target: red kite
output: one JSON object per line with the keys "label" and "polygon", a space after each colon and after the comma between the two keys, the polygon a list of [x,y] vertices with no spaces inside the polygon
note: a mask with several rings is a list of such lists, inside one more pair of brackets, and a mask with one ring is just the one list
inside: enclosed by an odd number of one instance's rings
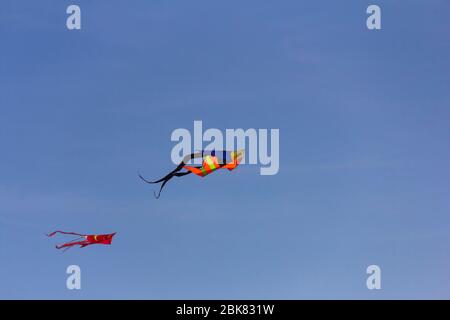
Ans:
{"label": "red kite", "polygon": [[[231,171],[237,167],[241,161],[244,154],[244,150],[234,151],[230,153],[231,158],[231,162],[226,163],[226,151],[223,151],[223,157],[220,161],[215,154],[215,150],[212,151],[211,154],[205,155],[206,150],[204,151],[191,154],[185,157],[181,163],[171,172],[161,179],[154,181],[146,180],[140,173],[139,176],[145,183],[153,184],[162,182],[160,189],[158,194],[154,193],[155,197],[159,198],[162,190],[167,182],[174,177],[181,177],[193,173],[198,176],[204,177],[219,169],[225,168]],[[203,158],[202,166],[187,166],[186,163],[195,158]],[[178,172],[184,169],[188,170],[184,172]]]}
{"label": "red kite", "polygon": [[72,240],[72,241],[59,245],[55,245],[58,250],[63,248],[67,249],[71,247],[76,245],[80,245],[80,248],[86,247],[86,246],[94,244],[99,244],[110,245],[114,236],[116,233],[109,234],[95,235],[90,235],[80,234],[72,232],[54,231],[46,236],[51,237],[57,233],[75,235],[80,237]]}

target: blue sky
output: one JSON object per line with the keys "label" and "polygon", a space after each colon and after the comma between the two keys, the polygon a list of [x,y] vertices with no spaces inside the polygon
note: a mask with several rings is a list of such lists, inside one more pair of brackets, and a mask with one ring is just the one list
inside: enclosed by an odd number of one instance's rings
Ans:
{"label": "blue sky", "polygon": [[[337,299],[450,298],[450,179],[448,142],[450,137],[450,60],[448,1],[193,1],[32,1],[3,0],[0,11],[0,299],[307,299],[312,298]],[[169,183],[158,201],[153,198],[154,189],[137,179],[137,170],[154,179],[172,169],[170,133],[177,128],[192,129],[194,120],[202,120],[205,128],[280,128],[280,172],[274,176],[260,176],[258,166],[242,166],[232,173],[218,172],[204,180],[192,175]],[[97,246],[60,252],[53,247],[67,238],[46,239],[45,234],[56,229],[86,233],[118,232],[112,246]],[[65,25],[67,5],[77,3],[82,9],[82,31],[68,31]],[[367,5],[378,4],[382,10],[382,31],[370,31],[365,27]],[[67,291],[65,270],[72,263],[82,267],[82,290]],[[382,269],[382,290],[366,289],[366,268],[375,263]]]}

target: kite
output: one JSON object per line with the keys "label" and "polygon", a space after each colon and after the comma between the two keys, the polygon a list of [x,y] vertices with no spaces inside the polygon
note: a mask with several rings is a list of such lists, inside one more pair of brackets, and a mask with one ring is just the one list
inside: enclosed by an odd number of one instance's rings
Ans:
{"label": "kite", "polygon": [[117,233],[108,234],[94,235],[90,235],[80,234],[72,232],[55,231],[46,236],[51,237],[58,233],[63,234],[75,235],[79,237],[68,242],[60,245],[56,245],[56,249],[63,249],[67,250],[69,248],[73,246],[79,245],[81,249],[89,245],[98,244],[110,245],[114,236]]}
{"label": "kite", "polygon": [[[151,184],[162,183],[158,194],[154,193],[155,198],[159,198],[162,190],[167,182],[174,177],[181,177],[192,173],[200,177],[204,177],[219,169],[225,168],[231,171],[235,169],[238,166],[242,159],[244,154],[244,150],[234,151],[230,152],[231,161],[226,163],[226,151],[222,151],[222,159],[219,159],[216,155],[215,150],[211,151],[209,155],[207,151],[203,150],[201,152],[193,153],[184,157],[182,162],[172,171],[162,178],[155,181],[150,181],[146,179],[139,173],[139,177],[145,182]],[[188,166],[187,163],[196,158],[203,158],[202,166]],[[179,172],[183,169],[187,170],[181,172]]]}

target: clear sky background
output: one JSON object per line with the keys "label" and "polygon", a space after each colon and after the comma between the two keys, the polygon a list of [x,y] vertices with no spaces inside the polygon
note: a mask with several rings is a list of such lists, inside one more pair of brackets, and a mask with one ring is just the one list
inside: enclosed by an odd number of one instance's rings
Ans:
{"label": "clear sky background", "polygon": [[[270,299],[337,298],[341,299],[450,298],[450,87],[450,3],[445,0],[385,1],[97,1],[3,0],[0,5],[0,298],[113,299]],[[141,183],[137,171],[156,179],[172,169],[170,133],[177,128],[193,129],[193,120],[202,120],[205,128],[280,128],[280,172],[274,176],[260,176],[258,166],[242,166],[232,172],[218,172],[204,179],[191,175],[169,183],[158,201],[153,197],[154,187]],[[56,229],[86,233],[118,232],[112,245],[72,249],[63,253],[53,247],[68,237],[47,238],[44,234]],[[66,30],[66,7],[76,2],[82,9],[82,31]],[[72,263],[82,267],[82,290],[66,290],[66,267]],[[382,10],[382,31],[369,31],[366,27],[367,5],[378,4]],[[366,289],[366,268],[373,263],[382,268],[382,290]]]}

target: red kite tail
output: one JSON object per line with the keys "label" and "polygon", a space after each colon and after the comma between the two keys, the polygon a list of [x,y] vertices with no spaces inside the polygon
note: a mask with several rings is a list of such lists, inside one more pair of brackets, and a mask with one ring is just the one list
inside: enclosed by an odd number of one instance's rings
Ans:
{"label": "red kite tail", "polygon": [[72,232],[67,232],[56,230],[58,231],[55,231],[49,234],[46,235],[49,237],[51,237],[58,233],[63,234],[75,235],[82,236],[87,236],[83,234],[80,234]]}
{"label": "red kite tail", "polygon": [[88,241],[84,240],[82,241],[76,241],[65,243],[61,245],[56,245],[56,249],[68,248],[76,245],[80,245],[82,247],[87,246],[85,245],[91,244]]}

